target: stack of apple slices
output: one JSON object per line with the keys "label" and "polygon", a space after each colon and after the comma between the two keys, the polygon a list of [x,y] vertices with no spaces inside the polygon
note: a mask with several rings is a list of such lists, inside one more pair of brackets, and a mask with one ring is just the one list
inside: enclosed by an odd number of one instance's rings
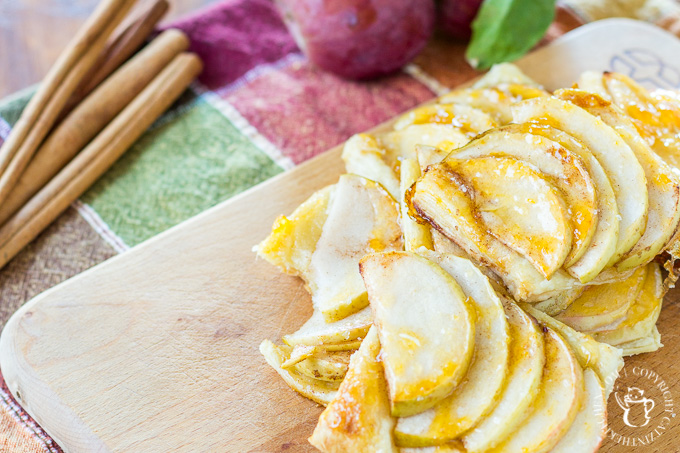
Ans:
{"label": "stack of apple slices", "polygon": [[498,296],[488,280],[469,260],[420,248],[418,252],[384,252],[369,254],[361,260],[360,267],[374,315],[374,323],[358,351],[352,356],[345,378],[320,418],[310,442],[324,452],[398,451],[407,452],[449,451],[483,452],[596,451],[606,433],[606,400],[609,390],[604,383],[612,383],[622,365],[621,351],[577,332],[549,317],[542,325],[513,302]]}
{"label": "stack of apple slices", "polygon": [[589,334],[599,341],[614,345],[621,349],[625,355],[630,355],[655,351],[661,347],[660,335],[656,327],[656,323],[660,314],[664,292],[661,270],[657,263],[651,263],[635,270],[633,274],[624,281],[596,286],[589,286],[572,304],[556,315],[557,319],[579,331]]}
{"label": "stack of apple slices", "polygon": [[367,254],[380,251],[395,251],[404,249],[399,219],[399,206],[381,185],[360,176],[347,174],[340,177],[338,183],[316,192],[288,217],[282,216],[276,221],[269,236],[256,247],[258,255],[290,274],[302,277],[311,295],[314,309],[313,315],[298,331],[283,337],[285,345],[279,347],[267,341],[260,348],[269,362],[291,387],[320,404],[327,404],[333,397],[348,368],[348,351],[356,351],[373,322],[365,287],[359,271],[359,261]]}
{"label": "stack of apple slices", "polygon": [[[427,229],[407,217],[398,218],[406,207],[404,196],[398,205],[379,185],[356,175],[343,175],[337,184],[315,193],[290,216],[278,218],[270,235],[257,247],[258,255],[305,280],[314,304],[314,315],[298,331],[284,337],[284,346],[264,341],[260,348],[267,361],[295,391],[327,407],[310,441],[323,452],[399,451],[509,451],[575,451],[595,451],[605,435],[606,414],[592,409],[603,405],[622,364],[621,351],[575,331],[538,311],[530,315],[514,302],[499,295],[488,278],[468,259],[427,249]],[[400,165],[404,192],[420,172],[417,162],[407,159]],[[348,224],[348,203],[363,216]],[[325,261],[335,260],[335,269],[317,270]],[[358,290],[352,283],[357,275],[363,284]],[[330,291],[342,287],[346,291]]]}
{"label": "stack of apple slices", "polygon": [[327,407],[310,441],[322,451],[485,452],[595,452],[606,430],[606,401],[626,355],[652,351],[662,346],[656,325],[666,287],[655,259],[665,252],[679,255],[680,173],[673,143],[680,130],[680,103],[670,93],[650,95],[628,78],[615,74],[584,73],[577,88],[547,93],[510,64],[494,68],[473,87],[450,92],[432,105],[419,107],[397,119],[391,132],[356,135],[346,142],[343,154],[348,173],[304,202],[291,215],[278,217],[269,236],[254,249],[260,257],[304,281],[313,301],[313,315],[298,331],[284,336],[282,346],[265,340],[260,348],[267,361],[293,390]]}
{"label": "stack of apple slices", "polygon": [[[515,124],[491,129],[460,148],[444,148],[435,159],[445,155],[444,159],[429,166],[409,192],[409,204],[413,213],[446,236],[474,260],[494,271],[512,296],[518,301],[541,302],[582,286],[624,280],[632,270],[647,263],[670,246],[680,218],[680,181],[672,169],[650,149],[627,116],[599,95],[573,89],[560,90],[550,97],[538,97],[512,105]],[[427,164],[439,154],[430,149],[421,152],[429,157],[418,157]]]}

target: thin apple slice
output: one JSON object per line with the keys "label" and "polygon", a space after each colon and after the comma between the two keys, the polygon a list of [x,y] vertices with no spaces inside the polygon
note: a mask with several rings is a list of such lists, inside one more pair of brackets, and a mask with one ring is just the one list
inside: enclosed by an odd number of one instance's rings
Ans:
{"label": "thin apple slice", "polygon": [[626,317],[627,312],[640,293],[647,274],[646,266],[641,266],[629,278],[623,281],[600,285],[588,286],[581,296],[555,317],[564,323],[577,330],[585,332],[595,330],[613,324]]}
{"label": "thin apple slice", "polygon": [[455,90],[448,93],[439,98],[438,104],[462,104],[477,108],[491,115],[498,124],[502,125],[510,123],[512,120],[511,105],[521,100],[550,95],[546,91],[536,87],[513,83],[503,83],[492,87],[482,88],[467,88]]}
{"label": "thin apple slice", "polygon": [[628,356],[656,351],[662,347],[660,334],[656,326],[654,326],[651,332],[646,336],[636,340],[617,345],[623,352],[623,356]]}
{"label": "thin apple slice", "polygon": [[435,229],[431,230],[433,241],[434,250],[439,253],[451,255],[469,260],[474,263],[479,270],[488,278],[495,291],[498,293],[504,294],[507,292],[499,276],[488,267],[484,266],[477,262],[459,246],[441,233]]}
{"label": "thin apple slice", "polygon": [[604,84],[602,72],[594,71],[586,71],[579,76],[577,84],[578,89],[580,89],[600,95],[604,99],[610,101],[611,97]]}
{"label": "thin apple slice", "polygon": [[533,403],[538,393],[546,358],[544,351],[544,337],[536,321],[519,308],[515,303],[508,300],[502,300],[509,324],[510,334],[509,365],[504,387],[502,391],[498,402],[493,408],[474,428],[461,437],[468,453],[481,453],[495,446],[509,435],[520,423],[525,412]]}
{"label": "thin apple slice", "polygon": [[313,346],[303,345],[297,345],[292,348],[288,358],[281,366],[282,368],[287,369],[309,358],[316,356],[324,356],[330,354],[341,352],[347,352],[351,354],[359,348],[361,341],[357,340],[357,341],[348,342],[332,345],[317,345]]}
{"label": "thin apple slice", "polygon": [[647,142],[657,155],[673,168],[677,174],[680,174],[680,158],[678,136],[680,132],[680,104],[676,98],[660,92],[653,95],[629,77],[619,73],[604,73],[603,82],[613,102],[627,114],[632,120],[640,134]]}
{"label": "thin apple slice", "polygon": [[562,336],[568,343],[578,360],[581,367],[585,369],[589,367],[594,369],[604,384],[607,396],[611,393],[616,379],[624,364],[621,350],[608,344],[599,342],[594,339],[589,335],[576,331],[558,320],[536,309],[528,304],[521,304],[522,308],[542,324],[554,330]]}
{"label": "thin apple slice", "polygon": [[354,340],[340,343],[332,344],[324,344],[315,346],[315,348],[319,353],[324,352],[329,352],[352,351],[356,351],[360,346],[362,340]]}
{"label": "thin apple slice", "polygon": [[315,310],[309,320],[296,332],[283,336],[282,341],[290,346],[306,345],[306,346],[329,345],[340,345],[354,342],[364,338],[373,322],[373,317],[370,307],[366,307],[356,313],[335,322],[330,323],[325,320],[323,315],[319,310]]}
{"label": "thin apple slice", "polygon": [[560,144],[541,135],[532,133],[533,126],[529,124],[513,125],[497,128],[482,135],[454,153],[450,156],[460,159],[476,158],[484,156],[503,157],[511,157],[531,164],[541,173],[563,194],[569,214],[573,245],[564,263],[565,268],[575,263],[585,252],[590,244],[597,227],[597,204],[595,188],[587,167],[580,157]]}
{"label": "thin apple slice", "polygon": [[399,451],[401,453],[466,453],[465,449],[459,443],[455,442],[455,443],[445,445],[429,447],[410,447],[400,448]]}
{"label": "thin apple slice", "polygon": [[386,158],[388,163],[396,170],[399,166],[402,159],[407,158],[416,159],[416,145],[423,145],[450,148],[455,149],[464,145],[470,140],[467,134],[459,127],[449,124],[428,123],[424,124],[416,124],[410,125],[401,129],[381,134],[377,136],[380,143],[387,151]]}
{"label": "thin apple slice", "polygon": [[375,451],[376,452],[399,452],[392,441],[392,432],[395,422],[390,413],[390,408],[382,364],[378,358],[380,346],[376,329],[372,327],[360,348],[352,357],[346,377],[340,386],[335,397],[322,413],[315,429],[309,440],[311,444],[323,452],[332,453],[342,453]]}
{"label": "thin apple slice", "polygon": [[366,253],[403,249],[402,235],[399,223],[398,205],[390,195],[377,183],[355,175],[341,175],[329,203],[328,216],[310,262],[307,280],[311,291],[313,304],[322,312],[327,322],[337,321],[358,311],[369,304],[358,268],[358,262]]}
{"label": "thin apple slice", "polygon": [[327,218],[327,209],[331,195],[335,188],[334,184],[316,192],[304,202],[289,216],[281,216],[277,218],[272,228],[270,235],[254,248],[258,256],[278,267],[284,272],[293,275],[299,276],[306,280],[310,261],[322,232],[323,226]]}
{"label": "thin apple slice", "polygon": [[570,89],[568,90],[559,90],[554,94],[562,99],[573,103],[593,114],[615,130],[632,150],[644,170],[647,183],[649,206],[646,227],[643,235],[631,250],[622,256],[616,266],[620,270],[631,269],[649,262],[664,249],[676,229],[680,220],[680,181],[668,165],[654,153],[637,131],[630,119],[608,101],[595,94]]}
{"label": "thin apple slice", "polygon": [[296,370],[302,374],[320,380],[332,382],[341,381],[345,376],[347,372],[350,359],[355,351],[338,351],[336,352],[319,352],[301,361],[295,365]]}
{"label": "thin apple slice", "polygon": [[456,442],[454,443],[440,446],[426,447],[408,447],[400,448],[399,451],[401,453],[466,453],[465,449],[460,444]]}
{"label": "thin apple slice", "polygon": [[402,130],[379,134],[375,136],[367,134],[357,134],[349,138],[343,148],[342,156],[347,172],[359,175],[382,184],[395,199],[399,199],[399,177],[402,160],[406,158],[416,158],[416,145],[442,146],[455,149],[467,143],[469,139],[459,128],[449,124],[417,124],[406,127]]}
{"label": "thin apple slice", "polygon": [[475,322],[474,309],[456,281],[438,265],[411,252],[385,252],[368,255],[360,261],[361,274],[364,280],[382,346],[382,357],[389,389],[392,414],[399,417],[413,415],[427,410],[449,394],[464,378],[470,364],[474,348]]}
{"label": "thin apple slice", "polygon": [[551,453],[595,453],[599,448],[607,433],[607,418],[605,390],[597,374],[591,369],[584,369],[585,396],[580,409],[570,428],[564,436],[551,451]]}
{"label": "thin apple slice", "polygon": [[420,145],[416,147],[417,159],[421,169],[421,172],[425,172],[428,166],[441,162],[449,153],[443,149],[431,146]]}
{"label": "thin apple slice", "polygon": [[408,190],[415,182],[421,174],[420,168],[418,163],[415,159],[407,158],[402,161],[401,166],[400,190],[401,194],[400,201],[401,221],[404,240],[405,251],[414,251],[420,247],[433,248],[432,238],[429,227],[425,224],[419,223],[409,215],[409,208],[405,196]]}
{"label": "thin apple slice", "polygon": [[449,156],[444,162],[454,172],[463,177],[473,192],[470,196],[474,203],[477,213],[489,232],[510,248],[518,252],[533,264],[536,269],[549,279],[563,264],[571,248],[572,240],[571,224],[568,213],[560,192],[544,178],[543,174],[536,170],[525,162],[509,157],[483,157],[460,159]]}
{"label": "thin apple slice", "polygon": [[547,452],[554,447],[569,429],[577,414],[584,392],[583,371],[567,343],[556,332],[549,328],[544,328],[546,361],[538,395],[532,404],[526,417],[504,442],[497,446],[488,450],[489,452],[520,453],[532,452],[539,453]]}
{"label": "thin apple slice", "polygon": [[453,241],[478,263],[490,268],[503,280],[504,284],[516,300],[533,302],[543,300],[580,284],[561,270],[556,272],[549,281],[525,258],[505,245],[481,226],[476,217],[476,210],[470,198],[472,190],[461,175],[452,170],[444,161],[431,166],[409,191],[408,202],[413,211]]}
{"label": "thin apple slice", "polygon": [[533,307],[551,316],[554,316],[566,309],[570,305],[584,292],[586,287],[579,287],[565,291],[557,295],[543,301],[533,304]]}
{"label": "thin apple slice", "polygon": [[624,320],[613,325],[590,332],[595,339],[615,346],[642,338],[648,335],[656,324],[660,313],[664,295],[663,280],[659,265],[651,262],[647,267],[647,274],[641,290],[638,296],[627,312]]}
{"label": "thin apple slice", "polygon": [[387,163],[387,151],[378,141],[374,136],[367,134],[355,134],[345,142],[342,153],[342,158],[344,162],[347,173],[358,175],[379,183],[387,190],[394,199],[398,199],[399,195],[399,179],[392,166]]}
{"label": "thin apple slice", "polygon": [[399,118],[394,125],[394,129],[398,131],[412,125],[435,123],[436,124],[452,125],[459,128],[469,139],[487,130],[494,128],[498,125],[491,116],[479,109],[465,105],[451,104],[431,104],[416,108],[406,113]]}
{"label": "thin apple slice", "polygon": [[438,403],[431,409],[411,417],[399,418],[394,432],[397,445],[415,447],[438,445],[453,440],[472,427],[493,408],[497,402],[504,384],[508,368],[508,345],[510,341],[508,324],[503,306],[487,278],[468,260],[450,255],[446,255],[424,249],[419,249],[421,255],[438,264],[456,280],[469,300],[474,302],[477,315],[475,326],[474,357],[463,382],[454,389],[453,393]]}
{"label": "thin apple slice", "polygon": [[471,259],[469,255],[460,247],[455,243],[436,229],[431,230],[433,240],[434,250],[440,253],[444,253],[453,255],[462,258]]}
{"label": "thin apple slice", "polygon": [[286,346],[277,346],[268,340],[264,340],[260,345],[260,350],[268,364],[274,368],[276,372],[280,375],[288,386],[305,397],[325,406],[329,404],[335,397],[339,386],[339,382],[329,382],[311,378],[300,373],[293,369],[284,369],[280,366],[288,359],[290,352],[290,348]]}
{"label": "thin apple slice", "polygon": [[615,196],[609,179],[599,162],[585,145],[567,133],[548,125],[532,124],[531,133],[535,135],[540,135],[558,143],[562,146],[580,157],[585,165],[595,187],[597,205],[597,227],[589,246],[583,256],[575,263],[568,266],[567,271],[583,283],[587,283],[595,279],[601,272],[612,258],[616,250],[619,228],[619,214]]}
{"label": "thin apple slice", "polygon": [[553,126],[571,135],[583,143],[597,159],[604,169],[613,188],[620,217],[618,239],[615,253],[608,264],[614,264],[636,244],[644,232],[648,208],[648,195],[644,171],[630,148],[615,131],[601,120],[574,104],[552,97],[541,97],[520,102],[513,106],[513,117],[517,123],[532,121]]}
{"label": "thin apple slice", "polygon": [[315,352],[315,346],[299,345],[293,347],[289,354],[287,359],[281,364],[281,368],[287,369],[308,358],[312,356]]}
{"label": "thin apple slice", "polygon": [[629,269],[624,271],[620,271],[614,267],[610,267],[605,269],[595,278],[588,283],[591,285],[598,285],[612,283],[622,281],[630,277],[635,271],[635,269]]}
{"label": "thin apple slice", "polygon": [[290,217],[279,217],[275,223],[271,235],[256,247],[258,255],[290,274],[297,275],[304,279],[311,294],[313,303],[323,314],[327,322],[337,321],[358,311],[368,305],[364,287],[358,272],[358,260],[367,253],[384,250],[399,250],[403,248],[397,203],[379,184],[355,175],[343,175],[337,184],[326,188],[316,193],[300,206]]}

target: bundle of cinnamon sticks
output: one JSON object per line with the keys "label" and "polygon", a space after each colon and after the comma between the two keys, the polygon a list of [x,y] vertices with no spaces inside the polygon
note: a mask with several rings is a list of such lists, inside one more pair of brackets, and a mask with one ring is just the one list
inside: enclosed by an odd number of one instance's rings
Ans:
{"label": "bundle of cinnamon sticks", "polygon": [[150,0],[128,16],[137,0],[103,0],[57,60],[24,110],[19,120],[0,150],[0,268],[37,236],[94,183],[182,93],[202,70],[202,63],[196,55],[185,51],[189,45],[188,38],[178,30],[166,30],[130,58],[144,43],[168,8],[167,0]]}

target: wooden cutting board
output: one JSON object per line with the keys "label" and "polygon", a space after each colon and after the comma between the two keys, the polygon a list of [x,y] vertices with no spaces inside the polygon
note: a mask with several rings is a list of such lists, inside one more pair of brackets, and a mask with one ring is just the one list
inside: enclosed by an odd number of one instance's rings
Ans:
{"label": "wooden cutting board", "polygon": [[[250,248],[266,236],[277,215],[290,212],[316,189],[335,182],[343,168],[338,147],[206,212],[38,296],[19,310],[9,321],[0,338],[0,365],[10,390],[28,411],[67,452],[123,451],[134,452],[246,452],[313,451],[306,441],[322,408],[291,391],[261,357],[257,347],[264,338],[279,342],[282,335],[296,330],[311,313],[310,299],[298,279],[283,275],[278,270],[256,257]],[[582,70],[619,70],[663,87],[680,86],[680,41],[655,27],[627,20],[609,20],[583,27],[520,61],[521,68],[550,89],[570,85]],[[680,407],[680,340],[677,336],[680,292],[669,293],[659,326],[665,347],[657,352],[628,359],[617,392],[620,398],[626,394],[654,401],[648,424],[639,428],[641,404],[631,403],[626,411],[610,397],[609,419],[612,432],[601,451],[608,452],[636,451],[646,441],[645,451],[680,451],[680,426],[673,406],[675,397]]]}

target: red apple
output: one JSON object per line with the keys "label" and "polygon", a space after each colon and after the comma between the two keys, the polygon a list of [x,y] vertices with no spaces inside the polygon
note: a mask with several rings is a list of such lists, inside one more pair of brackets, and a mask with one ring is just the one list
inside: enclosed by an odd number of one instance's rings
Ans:
{"label": "red apple", "polygon": [[472,33],[471,24],[475,18],[483,0],[440,0],[439,5],[439,9],[438,20],[440,28],[452,36],[462,40],[470,40]]}
{"label": "red apple", "polygon": [[412,59],[425,45],[433,31],[435,19],[434,0],[275,0],[288,27],[301,49],[317,66],[346,78],[361,79],[377,77],[394,72]]}

